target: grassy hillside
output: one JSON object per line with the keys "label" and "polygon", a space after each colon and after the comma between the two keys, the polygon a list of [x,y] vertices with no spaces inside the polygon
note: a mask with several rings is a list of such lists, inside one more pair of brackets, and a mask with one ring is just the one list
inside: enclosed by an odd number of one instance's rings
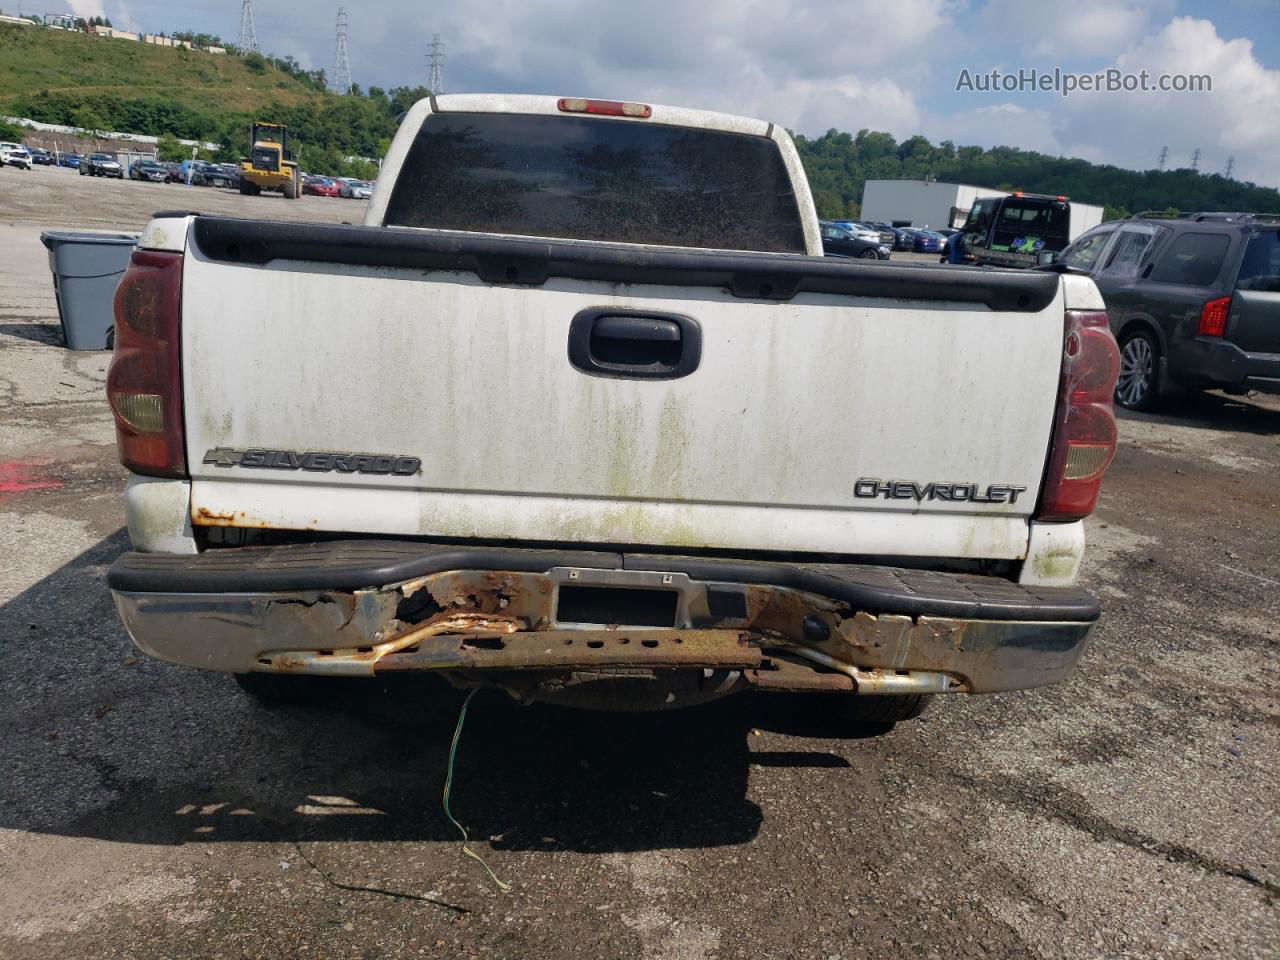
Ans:
{"label": "grassy hillside", "polygon": [[251,61],[234,56],[210,54],[195,50],[163,47],[58,30],[0,24],[0,105],[46,94],[115,95],[124,98],[164,96],[178,105],[199,111],[212,110],[250,111],[270,99],[290,106],[320,98],[321,92],[262,58]]}
{"label": "grassy hillside", "polygon": [[223,143],[214,159],[235,160],[245,151],[248,124],[257,119],[287,124],[305,169],[321,174],[371,176],[377,172],[374,164],[349,157],[378,157],[387,147],[399,114],[426,92],[416,87],[338,96],[325,89],[323,71],[305,72],[294,62],[252,54],[246,57],[159,46],[57,30],[0,24],[0,113],[95,131],[118,131]]}

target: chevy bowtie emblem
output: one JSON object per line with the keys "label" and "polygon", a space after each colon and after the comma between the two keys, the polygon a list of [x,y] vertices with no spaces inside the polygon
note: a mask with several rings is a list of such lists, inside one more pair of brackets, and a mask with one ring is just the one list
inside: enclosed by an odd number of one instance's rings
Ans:
{"label": "chevy bowtie emblem", "polygon": [[208,451],[205,455],[202,462],[206,464],[215,464],[221,467],[231,467],[240,464],[243,453],[231,448],[215,448]]}
{"label": "chevy bowtie emblem", "polygon": [[312,472],[329,472],[408,476],[419,473],[421,460],[415,457],[331,452],[300,452],[260,448],[249,448],[242,451],[231,448],[220,447],[207,450],[202,462],[224,468],[234,467],[258,469],[301,470]]}

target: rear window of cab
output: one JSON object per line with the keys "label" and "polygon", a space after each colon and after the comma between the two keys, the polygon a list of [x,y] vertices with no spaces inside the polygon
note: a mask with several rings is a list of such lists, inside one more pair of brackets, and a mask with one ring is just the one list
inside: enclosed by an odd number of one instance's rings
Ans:
{"label": "rear window of cab", "polygon": [[384,219],[386,225],[541,237],[718,249],[805,253],[802,218],[780,150],[770,137],[598,117],[475,113],[429,114],[413,142],[393,188]]}

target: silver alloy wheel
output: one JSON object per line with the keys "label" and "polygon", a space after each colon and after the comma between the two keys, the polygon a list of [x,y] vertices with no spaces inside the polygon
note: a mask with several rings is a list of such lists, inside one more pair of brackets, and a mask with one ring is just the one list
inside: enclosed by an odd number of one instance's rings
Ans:
{"label": "silver alloy wheel", "polygon": [[1116,398],[1123,406],[1132,407],[1142,402],[1146,397],[1152,383],[1154,370],[1154,356],[1149,341],[1143,336],[1139,335],[1131,338],[1124,344],[1121,354],[1120,372],[1116,388]]}

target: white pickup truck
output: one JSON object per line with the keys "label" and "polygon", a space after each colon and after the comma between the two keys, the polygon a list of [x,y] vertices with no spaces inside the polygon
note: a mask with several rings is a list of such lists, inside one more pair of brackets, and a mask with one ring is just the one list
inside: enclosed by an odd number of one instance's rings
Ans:
{"label": "white pickup truck", "polygon": [[648,104],[520,96],[444,95],[419,102],[403,119],[360,227],[161,213],[146,228],[116,295],[116,348],[107,385],[128,482],[127,515],[133,546],[108,573],[118,611],[138,647],[162,660],[229,673],[262,699],[305,697],[316,677],[435,671],[461,687],[496,686],[518,698],[606,709],[657,709],[700,702],[748,689],[820,692],[855,721],[909,719],[933,693],[1001,691],[1053,683],[1070,674],[1100,613],[1096,599],[1075,586],[1089,515],[1116,444],[1111,398],[1119,361],[1102,302],[1090,279],[1053,273],[825,259],[807,181],[787,132],[765,121]]}

